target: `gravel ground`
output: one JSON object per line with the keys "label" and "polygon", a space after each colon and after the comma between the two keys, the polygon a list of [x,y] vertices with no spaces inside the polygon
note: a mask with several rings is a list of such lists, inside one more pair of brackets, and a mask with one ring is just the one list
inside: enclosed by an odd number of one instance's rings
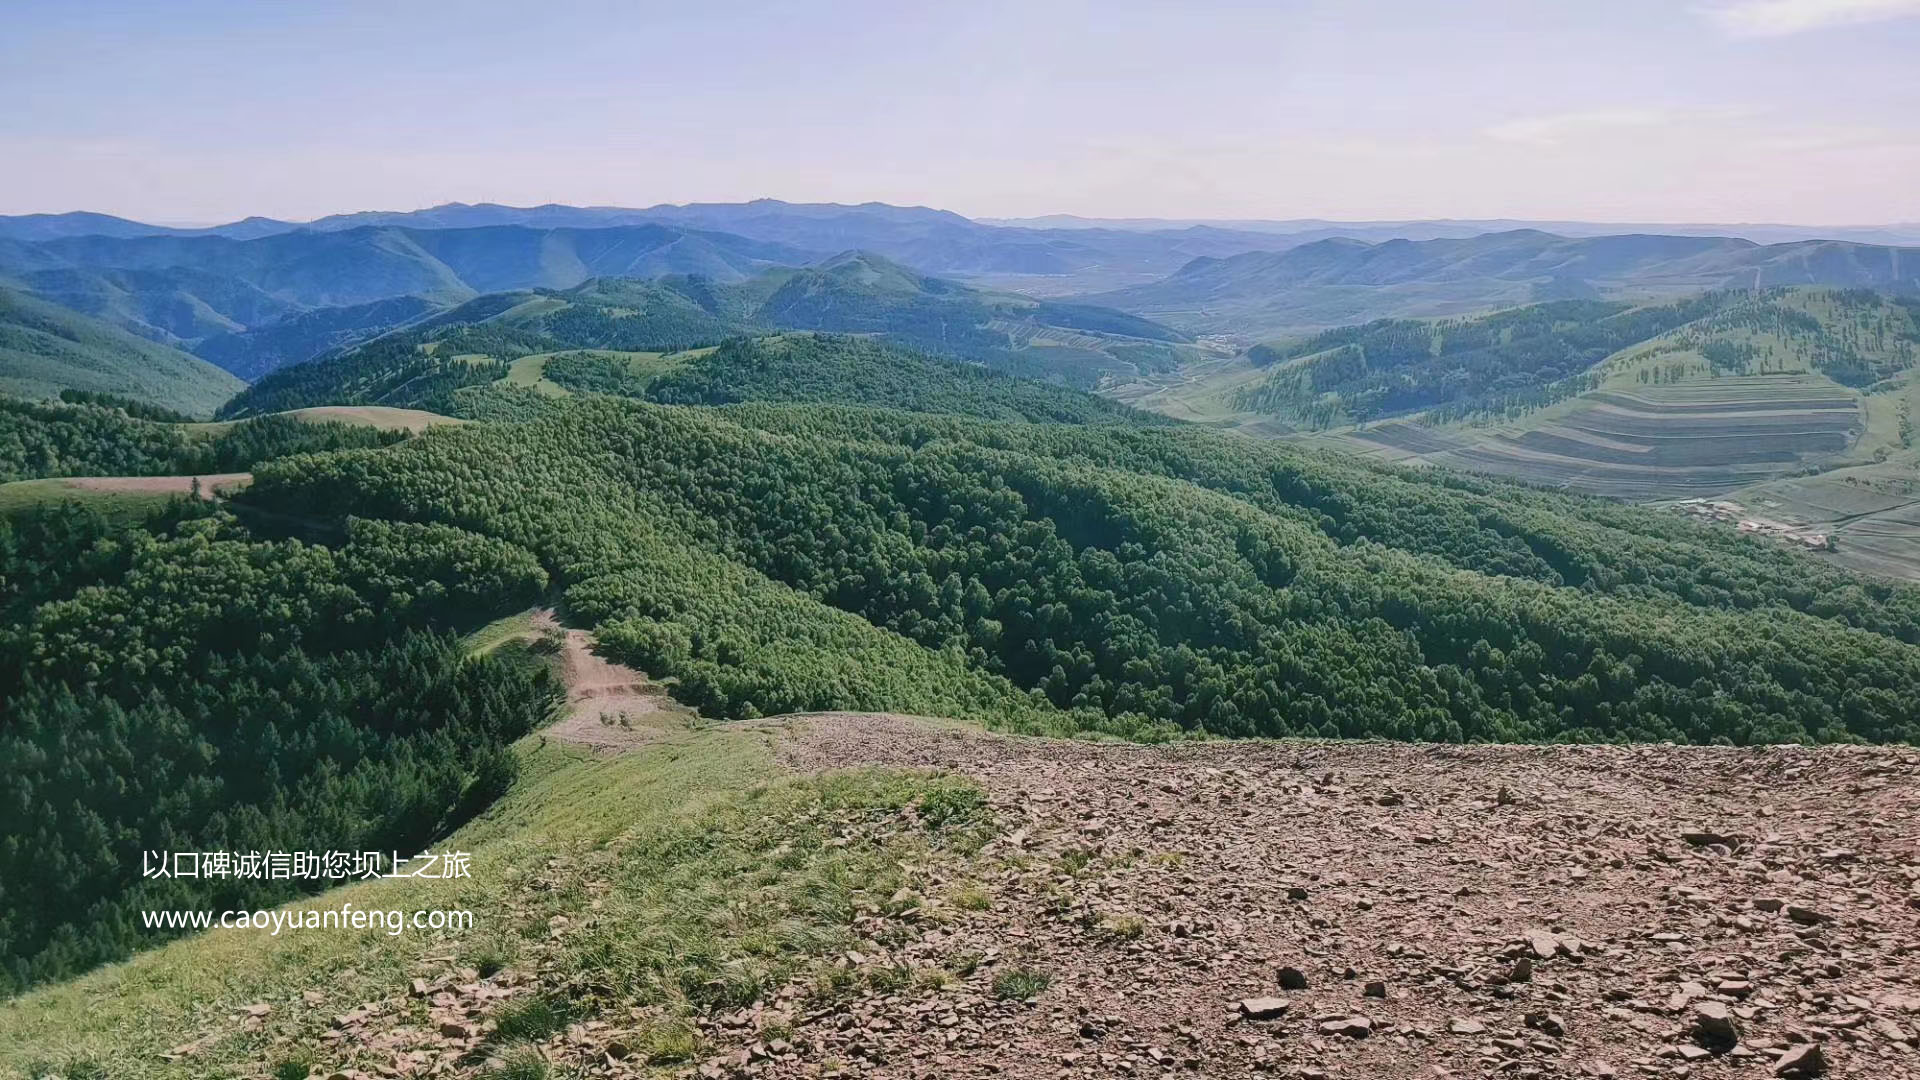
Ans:
{"label": "gravel ground", "polygon": [[[701,1065],[699,1074],[1045,1077],[1155,1075],[1338,1077],[1920,1076],[1920,754],[1907,748],[1467,747],[1370,743],[1211,743],[1158,748],[1012,738],[893,716],[819,714],[778,719],[784,763],[803,772],[869,764],[946,769],[977,778],[988,790],[1002,831],[979,859],[931,869],[943,916],[906,944],[864,947],[846,963],[981,964],[977,972],[940,991],[873,994],[825,1015],[782,1017],[783,1039],[754,1041],[762,1010],[718,1020],[710,1037],[735,1048]],[[1018,968],[1050,979],[1029,1001],[999,1001],[993,983]]]}

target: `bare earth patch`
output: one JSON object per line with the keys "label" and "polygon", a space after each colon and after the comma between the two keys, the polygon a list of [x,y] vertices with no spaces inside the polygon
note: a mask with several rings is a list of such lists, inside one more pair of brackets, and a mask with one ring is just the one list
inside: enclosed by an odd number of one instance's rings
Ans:
{"label": "bare earth patch", "polygon": [[194,482],[198,480],[203,498],[211,498],[218,494],[227,494],[250,483],[252,478],[248,472],[221,474],[204,474],[196,476],[118,477],[66,477],[62,482],[74,488],[91,491],[154,494],[187,494],[192,490]]}
{"label": "bare earth patch", "polygon": [[[569,703],[567,715],[544,731],[547,735],[604,753],[614,753],[648,743],[667,733],[684,727],[692,711],[672,701],[664,690],[635,669],[608,660],[592,652],[593,638],[586,630],[565,629],[562,662]],[[550,610],[537,613],[533,623],[537,631],[559,628]]]}
{"label": "bare earth patch", "polygon": [[[1384,744],[1224,743],[1158,748],[1008,738],[888,716],[825,714],[759,722],[786,726],[782,760],[803,772],[869,764],[948,769],[980,780],[1004,829],[979,859],[933,870],[946,895],[928,897],[933,918],[906,945],[861,947],[849,964],[978,969],[940,992],[874,992],[823,1014],[793,1018],[790,1033],[706,1061],[702,1074],[933,1076],[1271,1075],[1306,1078],[1846,1075],[1920,1077],[1920,754],[1902,748],[1467,747]],[[713,1043],[752,1039],[758,1008],[715,1024]],[[1008,974],[1037,974],[1047,981],[1030,1002],[998,1000],[1032,987]]]}

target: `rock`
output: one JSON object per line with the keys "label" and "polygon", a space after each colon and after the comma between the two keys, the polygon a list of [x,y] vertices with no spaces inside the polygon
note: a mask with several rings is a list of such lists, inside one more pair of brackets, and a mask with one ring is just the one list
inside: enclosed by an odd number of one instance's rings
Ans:
{"label": "rock", "polygon": [[1897,1022],[1889,1018],[1883,1018],[1872,1023],[1873,1030],[1887,1040],[1898,1043],[1909,1043],[1915,1041],[1915,1035]]}
{"label": "rock", "polygon": [[1739,1040],[1740,1032],[1734,1017],[1727,1005],[1718,1001],[1707,1000],[1694,1003],[1693,1008],[1694,1016],[1693,1021],[1694,1029],[1707,1040],[1720,1043],[1734,1043]]}
{"label": "rock", "polygon": [[1383,998],[1387,996],[1387,987],[1383,981],[1376,980],[1366,983],[1363,989],[1363,996],[1378,998]]}
{"label": "rock", "polygon": [[1278,1019],[1284,1015],[1290,1006],[1290,1002],[1286,998],[1274,997],[1256,997],[1238,1001],[1238,1013],[1245,1019],[1259,1021]]}
{"label": "rock", "polygon": [[1786,912],[1788,918],[1801,925],[1816,925],[1826,921],[1828,917],[1813,909],[1798,905],[1787,905]]}
{"label": "rock", "polygon": [[1462,1018],[1454,1018],[1449,1025],[1449,1032],[1456,1035],[1477,1035],[1485,1033],[1486,1029],[1484,1025],[1474,1020]]}
{"label": "rock", "polygon": [[1535,957],[1542,960],[1551,959],[1563,948],[1559,936],[1547,931],[1536,929],[1527,931],[1525,935],[1527,942]]}
{"label": "rock", "polygon": [[1525,1015],[1524,1020],[1527,1027],[1537,1030],[1548,1036],[1555,1038],[1564,1037],[1566,1030],[1564,1022],[1557,1014],[1546,1012],[1530,1012]]}
{"label": "rock", "polygon": [[1819,1044],[1805,1044],[1789,1050],[1777,1060],[1773,1067],[1773,1074],[1778,1077],[1797,1078],[1814,1077],[1822,1074],[1828,1066]]}
{"label": "rock", "polygon": [[1731,849],[1737,847],[1745,838],[1736,835],[1720,834],[1711,830],[1691,829],[1681,833],[1682,839],[1691,846],[1702,847],[1717,845]]}
{"label": "rock", "polygon": [[1708,996],[1708,992],[1704,986],[1697,982],[1691,980],[1684,983],[1673,993],[1668,998],[1668,1008],[1676,1012],[1683,1009],[1692,1001]]}
{"label": "rock", "polygon": [[272,1010],[272,1005],[263,1003],[240,1005],[238,1011],[250,1017],[259,1018],[270,1014]]}
{"label": "rock", "polygon": [[1304,990],[1309,986],[1306,976],[1300,969],[1292,967],[1281,967],[1277,974],[1278,982],[1281,988],[1289,990]]}
{"label": "rock", "polygon": [[1609,1062],[1602,1060],[1595,1060],[1582,1065],[1582,1071],[1587,1075],[1593,1077],[1597,1080],[1615,1080],[1618,1076],[1618,1070]]}
{"label": "rock", "polygon": [[1346,1018],[1329,1020],[1320,1024],[1319,1030],[1322,1035],[1340,1035],[1357,1039],[1365,1038],[1372,1033],[1373,1023],[1370,1018],[1363,1016],[1351,1016]]}

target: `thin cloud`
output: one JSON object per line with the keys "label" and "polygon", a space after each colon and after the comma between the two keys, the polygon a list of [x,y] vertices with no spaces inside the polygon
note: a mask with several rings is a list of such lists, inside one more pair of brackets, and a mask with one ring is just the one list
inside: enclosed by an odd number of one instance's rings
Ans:
{"label": "thin cloud", "polygon": [[1829,27],[1876,22],[1920,15],[1920,0],[1736,0],[1704,9],[1707,16],[1729,34],[1746,37],[1773,37],[1790,35]]}
{"label": "thin cloud", "polygon": [[1623,108],[1590,110],[1514,119],[1486,128],[1484,134],[1499,141],[1546,146],[1559,144],[1570,138],[1601,132],[1623,129],[1639,129],[1666,126],[1674,121],[1674,114],[1666,110]]}

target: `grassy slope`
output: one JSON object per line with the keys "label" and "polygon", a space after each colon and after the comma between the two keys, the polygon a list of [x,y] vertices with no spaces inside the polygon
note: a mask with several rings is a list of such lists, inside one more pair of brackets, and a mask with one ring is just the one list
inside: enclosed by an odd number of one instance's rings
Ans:
{"label": "grassy slope", "polygon": [[[665,1065],[699,1050],[688,1015],[752,997],[761,986],[801,979],[819,964],[819,986],[830,991],[834,978],[824,962],[851,945],[854,910],[884,907],[901,887],[921,884],[928,852],[956,834],[897,828],[873,832],[873,842],[836,847],[829,839],[848,828],[859,834],[918,799],[956,808],[959,818],[980,813],[975,789],[959,780],[873,772],[806,780],[784,776],[772,760],[766,732],[748,730],[689,731],[619,757],[602,757],[534,735],[522,742],[523,777],[503,801],[442,845],[473,853],[471,878],[447,881],[381,880],[351,884],[290,908],[471,909],[477,925],[468,932],[296,931],[215,930],[0,1005],[0,1073],[102,1068],[107,1076],[180,1078],[256,1074],[260,1065],[307,1059],[328,1069],[353,1065],[355,1047],[322,1040],[335,1016],[371,1001],[425,1011],[406,991],[408,980],[463,966],[532,971],[586,1005],[591,984],[607,1019],[633,1033],[630,1044]],[[273,1006],[264,1023],[252,1029],[235,1017],[249,1003]],[[735,903],[742,882],[752,880],[759,900],[748,910]],[[578,926],[578,933],[560,938],[548,930],[556,915]],[[173,1063],[161,1055],[191,1042],[199,1051]]]}
{"label": "grassy slope", "polygon": [[176,496],[169,492],[137,492],[102,490],[76,486],[65,478],[23,480],[0,484],[0,517],[43,506],[72,502],[84,503],[116,520],[132,523],[159,509]]}
{"label": "grassy slope", "polygon": [[0,392],[31,398],[53,397],[66,388],[113,393],[192,414],[207,414],[244,386],[239,379],[196,357],[150,342],[63,308],[0,287]]}

